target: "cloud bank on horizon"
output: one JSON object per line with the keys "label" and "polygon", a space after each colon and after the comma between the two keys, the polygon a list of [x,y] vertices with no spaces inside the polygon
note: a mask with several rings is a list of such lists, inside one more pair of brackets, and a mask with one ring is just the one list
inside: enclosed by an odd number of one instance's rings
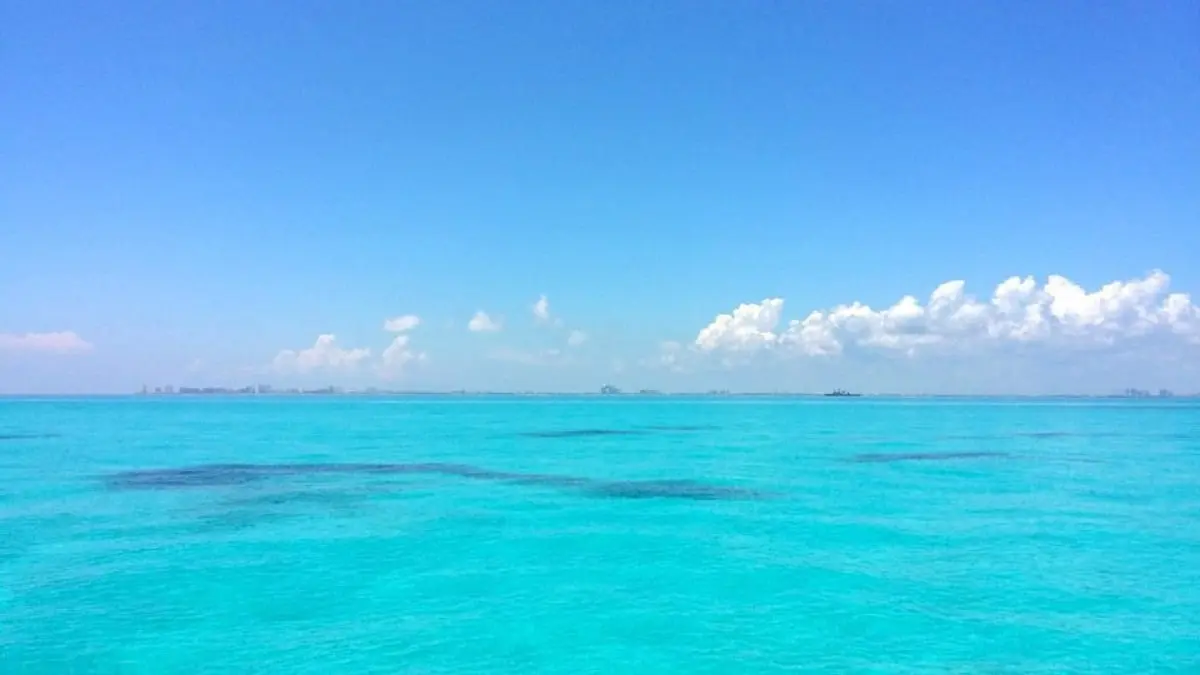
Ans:
{"label": "cloud bank on horizon", "polygon": [[909,355],[936,350],[969,350],[1004,344],[1032,344],[1068,348],[1101,347],[1149,337],[1169,338],[1200,345],[1200,310],[1186,293],[1167,293],[1170,277],[1157,269],[1141,279],[1111,282],[1090,293],[1063,276],[1051,275],[1041,287],[1033,277],[1012,277],[997,285],[990,299],[983,302],[965,292],[965,281],[953,280],[937,286],[924,304],[909,294],[887,309],[876,310],[858,301],[825,310],[814,310],[802,319],[793,319],[780,329],[784,300],[776,297],[745,304],[718,316],[698,333],[691,346],[700,353],[746,353],[769,349],[813,357],[835,357],[859,349]]}
{"label": "cloud bank on horizon", "polygon": [[[333,333],[318,335],[313,346],[302,350],[285,349],[280,351],[272,361],[271,370],[282,375],[306,374],[316,372],[354,371],[371,360],[371,350],[367,348],[342,348]],[[397,334],[382,352],[376,365],[378,374],[386,379],[399,375],[407,364],[426,360],[427,356],[424,352],[416,351],[411,346],[411,332],[422,323],[418,316],[409,314],[386,319],[383,324],[383,330]]]}
{"label": "cloud bank on horizon", "polygon": [[[1142,278],[1111,282],[1091,292],[1061,275],[1049,275],[1041,285],[1033,276],[1008,278],[996,286],[989,298],[979,299],[969,293],[963,280],[950,280],[936,287],[924,301],[907,294],[889,308],[876,309],[857,301],[807,313],[805,317],[783,322],[785,300],[777,297],[742,304],[731,312],[718,315],[689,342],[670,340],[661,342],[657,358],[640,360],[644,366],[682,372],[706,357],[722,358],[725,365],[737,364],[727,358],[766,352],[800,357],[851,358],[865,351],[902,358],[926,354],[981,354],[988,349],[1008,345],[1038,346],[1070,350],[1095,350],[1157,338],[1153,348],[1162,347],[1164,338],[1186,346],[1200,346],[1200,308],[1183,292],[1169,292],[1170,276],[1156,269]],[[299,352],[281,351],[282,360],[307,368],[353,368],[369,357],[369,350],[336,348],[330,335],[325,335],[310,349]],[[491,359],[525,365],[577,365],[581,361],[559,348],[528,350],[505,345],[488,352]],[[426,354],[410,351],[407,332],[402,332],[381,356],[383,367],[398,373],[406,363],[424,359]],[[537,323],[562,328],[562,321],[551,314],[548,298],[543,293],[530,308]],[[466,324],[470,332],[498,332],[502,325],[480,310]],[[412,315],[390,319],[384,325],[389,331],[409,331],[421,322]],[[566,330],[563,347],[576,348],[589,341],[589,334],[579,329]]]}
{"label": "cloud bank on horizon", "polygon": [[282,374],[297,373],[302,374],[324,369],[354,368],[372,356],[368,348],[358,348],[348,349],[340,347],[334,334],[323,334],[318,336],[312,347],[300,350],[284,349],[277,354],[272,363],[274,369]]}
{"label": "cloud bank on horizon", "polygon": [[91,351],[94,347],[72,330],[38,333],[31,332],[22,334],[6,333],[0,333],[0,353],[29,354],[77,354]]}
{"label": "cloud bank on horizon", "polygon": [[[1016,345],[1082,353],[1120,347],[1139,358],[1173,354],[1184,359],[1200,347],[1200,309],[1186,292],[1170,292],[1170,276],[1156,269],[1141,278],[1110,282],[1091,292],[1061,275],[1049,275],[1042,284],[1032,276],[1007,278],[984,299],[968,293],[964,280],[941,283],[923,300],[907,294],[890,307],[876,309],[857,301],[817,310],[784,322],[785,299],[776,297],[743,304],[716,317],[690,340],[666,340],[646,359],[604,348],[612,343],[601,338],[597,349],[589,332],[567,326],[551,313],[548,298],[542,294],[530,308],[536,323],[549,329],[557,345],[521,345],[493,343],[479,355],[491,360],[527,366],[594,366],[607,369],[612,363],[639,363],[644,369],[682,373],[707,362],[731,368],[761,353],[820,360],[825,363],[849,362],[867,353],[902,359],[928,354],[951,354],[1005,359],[1002,347]],[[428,354],[414,346],[413,333],[425,323],[413,313],[383,320],[383,332],[392,334],[389,343],[377,352],[368,347],[343,346],[333,332],[319,334],[310,347],[281,349],[264,370],[282,376],[358,374],[389,380],[409,374],[412,365],[428,361]],[[39,333],[0,333],[0,357],[24,361],[101,351],[72,330]],[[480,309],[465,324],[470,333],[499,333],[503,323]]]}

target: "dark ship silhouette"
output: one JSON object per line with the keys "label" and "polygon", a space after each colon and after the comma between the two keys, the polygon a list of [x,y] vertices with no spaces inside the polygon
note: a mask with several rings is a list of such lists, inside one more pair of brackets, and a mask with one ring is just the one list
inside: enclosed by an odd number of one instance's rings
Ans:
{"label": "dark ship silhouette", "polygon": [[834,391],[824,394],[824,396],[831,397],[858,397],[862,395],[857,393],[852,393],[843,389],[835,389]]}

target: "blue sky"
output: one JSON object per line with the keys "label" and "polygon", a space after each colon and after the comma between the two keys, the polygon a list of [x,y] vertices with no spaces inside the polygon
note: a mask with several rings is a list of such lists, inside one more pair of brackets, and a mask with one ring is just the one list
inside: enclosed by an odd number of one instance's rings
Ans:
{"label": "blue sky", "polygon": [[[0,2],[5,41],[0,92],[0,392],[123,391],[154,384],[339,383],[398,387],[592,390],[604,382],[669,389],[816,389],[847,385],[870,391],[1106,391],[1132,385],[1200,390],[1200,314],[1185,293],[1200,292],[1200,13],[1192,2],[921,3],[485,2]],[[1002,312],[993,297],[1002,281],[1032,276],[1037,284]],[[934,310],[929,294],[956,279],[966,287]],[[484,310],[501,330],[470,332],[467,321]],[[384,320],[413,315],[420,323],[401,332],[383,330]],[[922,312],[887,311],[908,294]],[[545,294],[550,316],[539,320],[532,307]],[[1053,274],[1067,278],[1086,295],[1050,282]],[[859,301],[875,312],[836,311]]]}

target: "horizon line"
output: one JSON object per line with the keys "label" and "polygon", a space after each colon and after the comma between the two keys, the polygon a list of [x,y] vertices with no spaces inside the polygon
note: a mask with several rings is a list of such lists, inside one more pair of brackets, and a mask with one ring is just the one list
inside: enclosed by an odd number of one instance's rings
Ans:
{"label": "horizon line", "polygon": [[[259,392],[240,391],[235,389],[212,388],[208,391],[136,392],[22,392],[0,393],[0,398],[60,398],[83,397],[126,398],[213,398],[300,397],[481,396],[536,397],[637,398],[702,397],[708,398],[747,397],[848,398],[826,392],[744,390],[671,391],[651,390],[604,393],[596,391],[486,390],[387,390],[333,389],[327,387],[311,389],[284,389]],[[1021,393],[1017,392],[997,393],[932,392],[911,393],[889,392],[861,392],[849,398],[1062,398],[1156,400],[1176,398],[1200,398],[1200,392],[1176,393],[1165,390],[1154,392],[1139,390],[1139,393]]]}

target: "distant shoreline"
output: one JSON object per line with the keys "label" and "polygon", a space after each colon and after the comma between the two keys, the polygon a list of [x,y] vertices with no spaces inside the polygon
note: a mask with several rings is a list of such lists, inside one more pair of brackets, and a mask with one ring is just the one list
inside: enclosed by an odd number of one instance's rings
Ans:
{"label": "distant shoreline", "polygon": [[526,399],[549,398],[602,399],[813,399],[835,401],[849,398],[851,402],[862,399],[1062,399],[1159,401],[1177,399],[1199,399],[1200,393],[1159,395],[1097,394],[921,394],[865,393],[855,396],[832,396],[822,393],[796,392],[640,392],[618,393],[572,392],[469,392],[465,390],[389,390],[272,389],[267,392],[249,392],[233,389],[210,389],[179,392],[89,393],[24,393],[0,394],[0,399],[29,398],[78,398],[83,395],[98,398],[131,399],[279,399],[312,398],[361,399],[380,398],[521,398]]}

